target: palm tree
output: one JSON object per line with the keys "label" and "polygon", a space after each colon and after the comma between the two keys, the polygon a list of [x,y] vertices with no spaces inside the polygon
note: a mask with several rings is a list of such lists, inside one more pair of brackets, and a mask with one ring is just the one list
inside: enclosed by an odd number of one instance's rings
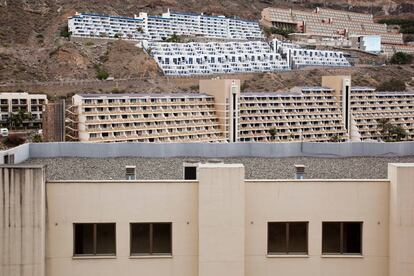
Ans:
{"label": "palm tree", "polygon": [[7,123],[10,129],[12,129],[18,127],[22,127],[25,121],[27,121],[32,120],[32,116],[31,113],[28,113],[21,109],[20,109],[16,112],[18,113],[10,113],[8,119],[7,118]]}
{"label": "palm tree", "polygon": [[277,133],[277,129],[273,127],[269,129],[269,131],[270,137],[272,141],[275,140]]}
{"label": "palm tree", "polygon": [[379,130],[381,137],[382,140],[387,142],[391,142],[400,141],[404,140],[407,136],[408,135],[406,131],[403,127],[397,125],[393,125],[388,118],[378,119],[378,124],[377,126]]}

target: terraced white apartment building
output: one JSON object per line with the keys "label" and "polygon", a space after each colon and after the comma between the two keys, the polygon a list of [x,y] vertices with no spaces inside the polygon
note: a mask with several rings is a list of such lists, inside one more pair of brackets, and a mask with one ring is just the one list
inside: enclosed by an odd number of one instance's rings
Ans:
{"label": "terraced white apartment building", "polygon": [[245,40],[249,39],[258,40],[265,38],[257,21],[252,21],[233,18],[228,18],[224,16],[213,16],[201,14],[172,12],[168,11],[160,16],[152,16],[142,11],[138,16],[131,17],[103,15],[87,13],[77,13],[68,19],[68,24],[69,30],[74,37],[89,37],[94,38],[98,37],[127,39],[140,41],[146,39],[160,41],[169,38],[174,34],[188,36],[201,36],[209,38]]}
{"label": "terraced white apartment building", "polygon": [[335,51],[304,49],[297,45],[283,42],[274,39],[270,44],[266,42],[262,41],[228,42],[213,42],[203,43],[199,42],[181,43],[171,43],[148,41],[141,43],[148,53],[153,57],[164,74],[168,76],[182,76],[209,75],[229,73],[241,73],[281,71],[300,68],[307,66],[348,67],[350,64],[341,51]]}
{"label": "terraced white apartment building", "polygon": [[288,70],[290,69],[286,61],[281,58],[281,55],[273,51],[268,43],[260,41],[249,41],[245,42],[218,42],[198,43],[198,42],[184,43],[144,42],[143,45],[147,52],[154,58],[158,65],[167,76],[181,76],[204,75],[231,73],[263,72],[272,71]]}
{"label": "terraced white apartment building", "polygon": [[344,55],[344,53],[340,51],[321,50],[311,49],[307,49],[300,46],[296,44],[292,43],[283,42],[278,40],[272,40],[272,48],[276,50],[285,59],[291,68],[296,69],[309,66],[316,66],[339,67],[347,67],[351,66],[351,65]]}
{"label": "terraced white apartment building", "polygon": [[135,17],[131,18],[129,17],[113,16],[85,13],[83,14],[77,13],[68,19],[68,27],[73,37],[100,38],[116,38],[116,37],[125,39],[136,40],[150,39],[150,34],[148,29],[146,20],[143,18]]}

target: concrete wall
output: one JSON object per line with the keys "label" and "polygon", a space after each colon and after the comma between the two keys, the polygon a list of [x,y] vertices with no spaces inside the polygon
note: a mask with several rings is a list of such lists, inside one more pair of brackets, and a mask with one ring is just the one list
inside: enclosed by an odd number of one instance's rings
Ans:
{"label": "concrete wall", "polygon": [[3,151],[0,151],[0,165],[3,165],[4,163],[4,156],[9,155],[14,155],[14,160],[15,164],[17,164],[21,163],[30,158],[29,153],[30,144],[24,144],[23,145]]}
{"label": "concrete wall", "polygon": [[46,203],[45,194],[45,184],[44,171],[42,167],[19,168],[15,167],[1,167],[0,170],[0,269],[0,275],[9,276],[45,276],[45,224],[46,216],[45,207]]}
{"label": "concrete wall", "polygon": [[[46,260],[48,276],[89,276],[93,275],[106,276],[146,275],[181,276],[196,276],[198,271],[198,183],[185,181],[141,182],[133,181],[129,182],[115,181],[109,182],[93,181],[91,182],[51,182],[47,184],[48,215],[47,230],[47,251]],[[73,226],[74,222],[116,222],[116,257],[73,258]],[[130,257],[130,232],[129,227],[130,222],[172,222],[173,232],[172,244],[173,252],[173,257]]]}
{"label": "concrete wall", "polygon": [[[197,181],[58,181],[46,183],[47,197],[45,197],[44,172],[41,167],[1,168],[0,199],[1,230],[0,235],[0,275],[20,276],[33,275],[37,276],[108,275],[130,276],[138,274],[153,276],[214,276],[218,275],[241,276],[301,275],[372,276],[412,276],[414,272],[414,255],[412,248],[414,241],[414,164],[390,164],[388,180],[244,180],[243,165],[206,163],[197,168]],[[116,223],[116,256],[73,257],[73,223],[111,222]],[[172,256],[130,256],[130,236],[129,228],[131,222],[172,222]],[[267,222],[309,221],[308,256],[267,256]],[[326,256],[322,254],[322,225],[323,221],[363,221],[362,255],[332,255]]]}
{"label": "concrete wall", "polygon": [[389,276],[409,276],[414,275],[414,164],[389,164],[389,170],[388,174],[390,181],[390,222],[389,226],[390,230],[390,259]]}
{"label": "concrete wall", "polygon": [[110,157],[177,157],[182,156],[189,157],[193,156],[196,157],[200,156],[212,158],[217,157],[290,157],[300,156],[329,157],[375,156],[399,156],[414,155],[414,142],[388,143],[349,142],[347,143],[306,143],[294,142],[292,143],[178,143],[165,143],[161,144],[149,143],[42,143],[30,145],[30,158],[63,157],[95,157],[99,158]]}
{"label": "concrete wall", "polygon": [[[388,215],[389,181],[347,181],[343,180],[333,181],[284,181],[246,181],[246,276],[264,276],[279,275],[300,276],[307,275],[364,276],[388,276]],[[267,222],[273,222],[293,221],[309,221],[308,256],[267,256]],[[363,256],[322,256],[322,221],[363,221]]]}

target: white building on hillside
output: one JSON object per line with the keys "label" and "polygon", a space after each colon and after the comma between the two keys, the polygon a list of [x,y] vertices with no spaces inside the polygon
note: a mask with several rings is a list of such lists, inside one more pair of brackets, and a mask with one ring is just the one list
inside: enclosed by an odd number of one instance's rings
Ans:
{"label": "white building on hillside", "polygon": [[288,64],[281,58],[280,54],[274,52],[266,42],[256,41],[250,41],[248,42],[221,42],[199,43],[174,43],[152,42],[143,42],[144,47],[153,57],[165,75],[183,76],[231,73],[261,72],[289,70]]}
{"label": "white building on hillside", "polygon": [[95,14],[82,14],[76,13],[76,15],[68,19],[68,27],[73,37],[84,37],[119,38],[135,40],[149,39],[150,38],[147,25],[148,25],[148,21],[143,18],[135,17],[134,18],[114,16],[110,16]]}
{"label": "white building on hillside", "polygon": [[293,69],[309,66],[317,66],[340,67],[347,67],[351,65],[345,57],[343,52],[337,51],[323,50],[309,49],[303,48],[298,45],[291,43],[282,42],[277,40],[272,40],[272,48],[280,54],[285,58],[289,66]]}
{"label": "white building on hillside", "polygon": [[94,37],[119,38],[135,40],[142,40],[147,39],[160,41],[169,38],[173,34],[191,36],[201,36],[209,38],[245,40],[252,39],[258,40],[265,38],[257,21],[252,21],[230,18],[223,16],[212,16],[202,14],[169,12],[169,11],[161,16],[151,16],[144,12],[140,13],[139,16],[130,17],[112,16],[86,13],[84,14],[78,13],[74,16],[68,19],[68,24],[69,30],[74,37]]}
{"label": "white building on hillside", "polygon": [[315,50],[301,48],[295,44],[285,43],[274,39],[272,46],[265,42],[261,41],[234,42],[184,43],[149,42],[145,40],[142,44],[148,53],[152,56],[163,71],[165,75],[178,76],[204,75],[230,73],[269,72],[286,70],[308,66],[347,67],[351,65],[344,56],[342,52],[337,51]]}

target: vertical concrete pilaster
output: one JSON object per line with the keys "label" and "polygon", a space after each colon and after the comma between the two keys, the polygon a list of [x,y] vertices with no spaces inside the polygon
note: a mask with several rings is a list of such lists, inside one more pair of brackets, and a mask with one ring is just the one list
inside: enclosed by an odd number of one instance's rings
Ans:
{"label": "vertical concrete pilaster", "polygon": [[46,208],[44,171],[42,167],[33,168],[19,167],[2,167],[0,170],[0,275],[9,276],[45,276],[45,246]]}
{"label": "vertical concrete pilaster", "polygon": [[245,195],[244,169],[243,165],[217,164],[201,164],[198,168],[199,192],[199,276],[215,276],[219,275],[234,276],[244,276],[245,270]]}
{"label": "vertical concrete pilaster", "polygon": [[414,188],[414,164],[389,164],[388,169],[388,176],[390,180],[390,213],[389,264],[389,276],[410,276],[414,275]]}

